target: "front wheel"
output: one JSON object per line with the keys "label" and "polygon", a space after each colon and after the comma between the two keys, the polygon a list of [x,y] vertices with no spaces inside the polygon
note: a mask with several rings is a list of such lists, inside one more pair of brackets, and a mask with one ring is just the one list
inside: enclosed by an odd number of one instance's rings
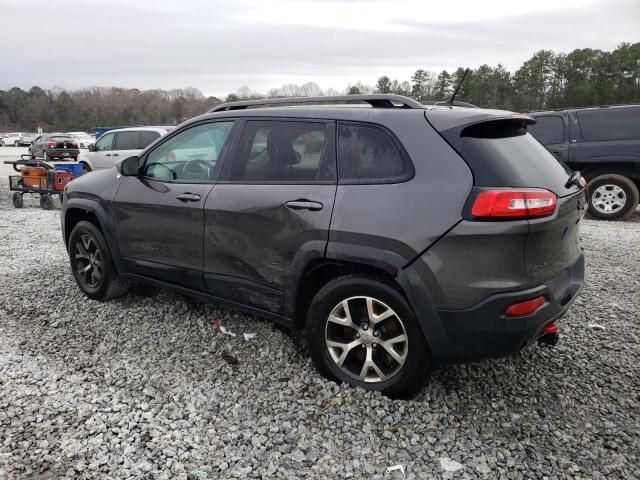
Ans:
{"label": "front wheel", "polygon": [[623,220],[629,217],[635,212],[638,205],[640,195],[637,187],[630,179],[621,175],[613,174],[605,174],[597,177],[591,180],[587,187],[589,194],[589,214],[595,218],[606,220]]}
{"label": "front wheel", "polygon": [[404,297],[393,286],[374,278],[356,275],[349,275],[331,281],[316,294],[307,314],[306,335],[313,361],[320,373],[331,379],[383,393],[392,397],[409,397],[420,389],[428,377],[432,367],[430,355],[423,335],[416,318]]}
{"label": "front wheel", "polygon": [[118,297],[126,292],[126,285],[120,278],[114,266],[110,252],[104,237],[98,228],[90,222],[80,221],[73,229],[69,238],[68,250],[71,268],[77,284],[86,296],[95,300],[106,300]]}
{"label": "front wheel", "polygon": [[52,210],[54,207],[54,202],[52,197],[48,194],[42,194],[40,197],[40,207],[44,210]]}
{"label": "front wheel", "polygon": [[14,207],[19,209],[23,207],[23,194],[19,192],[14,192],[12,200],[13,202]]}

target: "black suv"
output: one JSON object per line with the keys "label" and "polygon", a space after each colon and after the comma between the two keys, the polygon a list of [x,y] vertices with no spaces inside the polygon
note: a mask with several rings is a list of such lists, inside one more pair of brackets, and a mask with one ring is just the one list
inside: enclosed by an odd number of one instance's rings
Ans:
{"label": "black suv", "polygon": [[587,189],[590,195],[589,214],[596,218],[610,220],[618,220],[628,218],[636,211],[639,200],[640,176],[640,105],[619,106],[575,109],[531,113],[537,123],[529,127],[530,132],[554,154],[575,170],[579,170],[589,183]]}
{"label": "black suv", "polygon": [[[241,309],[293,328],[304,328],[314,363],[325,376],[395,396],[405,396],[420,388],[434,364],[508,354],[541,339],[557,339],[557,323],[579,291],[584,278],[584,260],[578,233],[587,204],[580,177],[559,162],[525,130],[532,118],[510,112],[444,105],[427,106],[394,94],[303,99],[278,99],[224,104],[186,123],[113,169],[89,173],[67,185],[62,212],[62,230],[76,282],[89,298],[103,300],[122,294],[127,283],[144,282]],[[282,106],[278,103],[357,102],[368,104]]]}

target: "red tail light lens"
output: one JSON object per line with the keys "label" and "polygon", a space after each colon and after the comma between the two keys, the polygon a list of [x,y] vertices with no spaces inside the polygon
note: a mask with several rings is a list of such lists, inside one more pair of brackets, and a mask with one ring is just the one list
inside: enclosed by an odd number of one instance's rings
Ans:
{"label": "red tail light lens", "polygon": [[78,148],[78,144],[79,146],[78,142],[71,142],[72,147],[77,148]]}
{"label": "red tail light lens", "polygon": [[56,147],[56,142],[52,141],[48,141],[47,143],[47,147],[49,148],[53,148]]}
{"label": "red tail light lens", "polygon": [[543,189],[519,189],[517,190],[509,189],[484,190],[477,196],[472,207],[471,213],[474,218],[494,218],[517,217],[521,218],[540,217],[551,215],[555,210],[557,203],[557,198],[555,194]]}
{"label": "red tail light lens", "polygon": [[505,311],[505,316],[524,316],[532,314],[545,304],[546,300],[544,296],[541,296],[528,300],[511,304]]}

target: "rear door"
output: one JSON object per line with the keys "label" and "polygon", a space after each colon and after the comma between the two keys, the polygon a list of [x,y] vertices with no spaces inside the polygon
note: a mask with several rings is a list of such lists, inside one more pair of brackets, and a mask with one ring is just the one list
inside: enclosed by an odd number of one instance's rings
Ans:
{"label": "rear door", "polygon": [[310,259],[322,257],[327,243],[330,220],[336,192],[335,122],[316,120],[251,119],[242,121],[229,158],[225,163],[222,179],[207,198],[205,207],[204,277],[208,293],[273,313],[283,313],[284,296],[292,293],[297,279],[296,275]]}
{"label": "rear door", "polygon": [[[118,243],[127,271],[191,289],[204,291],[202,277],[203,263],[204,205],[213,187],[218,165],[226,150],[234,121],[220,121],[193,125],[168,138],[141,158],[142,166],[139,176],[124,177],[116,195],[116,224]],[[191,151],[194,144],[201,145],[208,144],[208,148],[201,151],[200,156],[186,161],[174,160],[183,150]]]}
{"label": "rear door", "polygon": [[569,159],[569,147],[568,138],[569,128],[566,116],[558,114],[552,114],[548,115],[535,115],[536,123],[528,126],[528,131],[539,141],[548,148],[551,153],[559,159],[566,163]]}

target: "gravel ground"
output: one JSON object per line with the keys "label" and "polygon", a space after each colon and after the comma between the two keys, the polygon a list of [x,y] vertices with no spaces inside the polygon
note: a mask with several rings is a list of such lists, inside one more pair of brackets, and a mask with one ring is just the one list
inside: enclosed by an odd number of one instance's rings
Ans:
{"label": "gravel ground", "polygon": [[[413,401],[398,401],[324,380],[314,370],[299,337],[283,333],[268,322],[230,310],[197,303],[171,292],[142,290],[110,303],[91,302],[82,297],[69,272],[60,232],[58,211],[41,211],[32,200],[21,210],[12,209],[3,178],[0,188],[0,478],[341,478],[403,478],[399,472],[384,473],[388,466],[403,464],[408,478],[640,478],[640,267],[640,215],[625,223],[584,222],[583,237],[588,256],[587,285],[561,326],[562,338],[557,348],[535,347],[509,358],[438,369],[429,385]],[[227,336],[213,325],[218,321],[239,336]],[[253,331],[258,336],[246,341],[241,335]],[[228,354],[239,361],[231,365]],[[604,330],[587,326],[598,323]]]}

